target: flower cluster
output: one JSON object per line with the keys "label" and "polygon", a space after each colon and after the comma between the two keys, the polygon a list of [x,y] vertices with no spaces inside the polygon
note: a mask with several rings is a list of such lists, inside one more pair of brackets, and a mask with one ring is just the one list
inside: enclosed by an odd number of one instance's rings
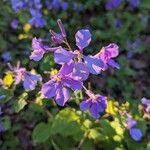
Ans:
{"label": "flower cluster", "polygon": [[[45,26],[46,25],[46,21],[43,17],[42,12],[42,7],[45,6],[46,6],[48,10],[49,9],[56,9],[56,10],[60,9],[64,10],[64,11],[68,9],[68,3],[66,1],[62,0],[45,0],[45,5],[44,4],[41,0],[11,0],[11,4],[14,11],[15,10],[17,12],[21,11],[19,10],[24,10],[28,11],[31,15],[32,16],[30,20],[28,21],[29,23],[30,24],[36,27],[40,27],[41,28]],[[16,29],[18,24],[18,21],[14,20],[13,20],[11,24],[12,28]]]}
{"label": "flower cluster", "polygon": [[[49,81],[43,84],[40,91],[43,97],[49,99],[54,98],[55,102],[60,106],[64,106],[67,102],[71,100],[71,94],[73,91],[82,90],[82,88],[85,92],[86,98],[80,102],[80,108],[83,112],[88,110],[93,118],[97,119],[101,117],[104,113],[107,107],[107,97],[99,94],[95,94],[90,90],[85,87],[84,83],[88,78],[90,74],[97,75],[102,73],[100,72],[106,71],[110,67],[114,68],[119,69],[119,64],[114,60],[119,54],[119,49],[118,45],[114,43],[110,43],[109,45],[102,47],[98,53],[94,55],[85,55],[84,52],[89,45],[92,39],[92,36],[89,30],[85,28],[77,31],[75,35],[75,39],[76,45],[72,48],[67,39],[67,34],[63,25],[59,18],[57,22],[60,30],[60,32],[56,32],[50,29],[51,38],[52,42],[51,46],[44,44],[42,39],[36,37],[32,39],[32,51],[30,56],[30,60],[39,61],[43,58],[45,54],[50,53],[54,53],[54,59],[55,63],[59,65],[61,69],[57,70],[55,69],[51,71]],[[34,90],[36,86],[38,81],[42,81],[41,75],[33,74],[22,67],[20,67],[20,63],[18,61],[17,67],[12,67],[9,63],[8,65],[15,77],[15,85],[19,84],[22,80],[24,89],[28,91]],[[142,131],[138,128],[137,121],[134,120],[132,116],[122,109],[118,110],[121,115],[125,115],[127,119],[125,123],[130,135],[134,141],[139,141],[142,139]],[[150,100],[146,99],[147,98],[142,98],[141,102],[144,107],[144,113],[149,114],[150,112]],[[1,99],[5,98],[3,94],[0,98]],[[0,127],[0,132],[3,132],[2,127]],[[3,80],[0,80],[0,83],[3,84]]]}
{"label": "flower cluster", "polygon": [[[42,15],[41,8],[42,10],[42,5],[41,0],[31,0],[33,1],[25,0],[11,0],[12,8],[17,12],[21,10],[25,10],[29,11],[32,17],[29,21],[30,24],[35,26],[36,27],[41,27],[45,26],[46,22],[43,18]],[[12,25],[15,23],[16,25],[16,23],[15,21]]]}
{"label": "flower cluster", "polygon": [[[123,2],[123,0],[108,0],[105,6],[106,9],[108,10],[112,10],[118,8]],[[137,8],[140,4],[140,0],[126,0],[127,4],[128,2],[129,7],[133,8],[131,9]]]}
{"label": "flower cluster", "polygon": [[[43,44],[42,39],[33,38],[32,43],[32,48],[33,50],[30,56],[31,60],[37,61],[41,60],[45,53],[54,53],[54,61],[61,66],[59,71],[51,74],[49,81],[43,84],[41,91],[45,98],[50,98],[54,97],[57,104],[61,106],[64,106],[66,102],[70,99],[70,91],[80,90],[84,87],[85,92],[89,98],[86,100],[81,102],[80,106],[81,110],[86,111],[84,110],[90,109],[91,115],[95,118],[99,118],[101,114],[105,111],[107,103],[107,97],[98,94],[94,95],[92,91],[87,90],[83,83],[89,77],[90,73],[96,75],[100,74],[103,71],[107,70],[109,66],[113,68],[119,69],[119,64],[113,59],[118,56],[119,52],[119,48],[117,44],[112,43],[107,46],[103,47],[97,54],[93,55],[84,55],[84,51],[86,47],[90,44],[91,40],[91,32],[87,29],[82,29],[76,32],[75,37],[77,49],[72,49],[67,40],[67,35],[63,25],[60,19],[57,22],[61,32],[58,33],[52,30],[50,30],[51,37],[54,47],[46,46]],[[62,45],[66,45],[65,49]]]}

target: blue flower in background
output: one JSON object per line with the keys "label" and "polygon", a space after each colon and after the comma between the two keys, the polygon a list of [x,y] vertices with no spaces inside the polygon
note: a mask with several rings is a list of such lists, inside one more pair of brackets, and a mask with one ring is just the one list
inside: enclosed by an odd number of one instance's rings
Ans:
{"label": "blue flower in background", "polygon": [[116,18],[114,25],[115,23],[115,28],[118,29],[120,29],[123,25],[123,24],[122,20],[117,18],[117,20]]}
{"label": "blue flower in background", "polygon": [[108,0],[105,6],[106,9],[108,10],[112,10],[117,8],[121,5],[122,1],[123,0]]}
{"label": "blue flower in background", "polygon": [[11,26],[13,29],[17,29],[19,24],[19,20],[15,19],[11,22]]}
{"label": "blue flower in background", "polygon": [[138,141],[140,141],[142,138],[142,133],[140,129],[136,127],[137,123],[131,116],[129,117],[128,118],[127,123],[127,127],[131,136],[133,140]]}
{"label": "blue flower in background", "polygon": [[68,9],[68,7],[69,7],[67,2],[62,2],[61,5],[62,10],[64,10],[64,11]]}
{"label": "blue flower in background", "polygon": [[[12,7],[17,13],[20,10],[26,10],[30,12],[28,13],[30,13],[32,17],[28,22],[32,25],[36,27],[40,27],[40,28],[45,26],[46,24],[46,22],[42,15],[41,11],[42,7],[42,5],[41,0],[34,0],[30,1],[24,0],[14,0],[10,1],[12,2]],[[16,24],[16,22],[13,22],[12,26],[13,28]]]}
{"label": "blue flower in background", "polygon": [[68,7],[69,7],[67,2],[62,0],[61,1],[59,0],[46,0],[46,2],[45,3],[48,9],[53,9],[53,8],[57,10],[61,9],[64,10],[64,11],[68,9]]}
{"label": "blue flower in background", "polygon": [[7,51],[5,53],[4,51],[1,57],[2,57],[2,58],[5,62],[9,62],[12,58],[11,57],[11,53]]}
{"label": "blue flower in background", "polygon": [[22,0],[11,0],[12,8],[17,12],[22,9],[25,9],[26,8],[26,4],[24,0],[20,1]]}
{"label": "blue flower in background", "polygon": [[30,24],[35,26],[36,27],[44,27],[46,23],[46,22],[42,17],[42,15],[40,11],[35,9],[30,9],[30,13],[32,16],[32,17],[29,21]]}
{"label": "blue flower in background", "polygon": [[127,0],[131,8],[137,8],[140,4],[140,0]]}
{"label": "blue flower in background", "polygon": [[127,46],[128,52],[127,53],[127,57],[130,59],[133,57],[134,53],[137,49],[139,49],[142,44],[142,40],[139,38],[137,38],[134,42],[130,41],[127,42]]}

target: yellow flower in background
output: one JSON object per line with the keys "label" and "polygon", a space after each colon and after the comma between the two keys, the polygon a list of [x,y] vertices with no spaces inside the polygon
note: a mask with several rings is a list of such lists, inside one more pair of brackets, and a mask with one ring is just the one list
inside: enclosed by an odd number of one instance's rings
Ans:
{"label": "yellow flower in background", "polygon": [[46,9],[44,9],[43,12],[44,15],[48,15],[48,10]]}
{"label": "yellow flower in background", "polygon": [[29,36],[30,35],[24,34],[19,34],[18,39],[20,40],[27,39]]}
{"label": "yellow flower in background", "polygon": [[118,102],[115,102],[111,100],[109,100],[107,104],[106,112],[113,115],[116,114],[117,110],[115,106],[113,105],[117,105],[118,107]]}
{"label": "yellow flower in background", "polygon": [[3,85],[9,87],[11,86],[14,81],[13,74],[11,71],[9,71],[4,74],[6,74],[3,79]]}
{"label": "yellow flower in background", "polygon": [[27,24],[24,24],[23,28],[24,32],[29,32],[31,30],[32,26],[30,24],[26,23]]}

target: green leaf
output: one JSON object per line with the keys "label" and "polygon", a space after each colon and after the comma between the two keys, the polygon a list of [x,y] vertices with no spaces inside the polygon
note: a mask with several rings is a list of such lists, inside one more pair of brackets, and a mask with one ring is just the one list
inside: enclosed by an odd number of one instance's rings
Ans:
{"label": "green leaf", "polygon": [[5,130],[9,130],[11,127],[11,121],[9,116],[5,116],[3,119],[3,125]]}
{"label": "green leaf", "polygon": [[63,110],[58,113],[53,121],[51,133],[54,134],[58,134],[58,133],[62,135],[63,136],[73,136],[75,140],[76,139],[79,140],[81,139],[83,135],[83,131],[82,131],[79,119],[80,119],[78,114],[72,109],[67,108]]}
{"label": "green leaf", "polygon": [[50,55],[45,56],[42,60],[40,64],[40,68],[43,72],[44,71],[48,70],[49,72],[50,68],[53,68],[54,64],[53,55],[49,54]]}
{"label": "green leaf", "polygon": [[93,139],[94,140],[99,139],[99,141],[101,136],[100,135],[100,131],[99,131],[96,129],[91,129],[88,136],[90,138],[88,139]]}
{"label": "green leaf", "polygon": [[44,142],[50,137],[51,133],[51,129],[50,124],[47,124],[42,122],[38,124],[34,129],[32,134],[32,138],[34,143],[43,143]]}
{"label": "green leaf", "polygon": [[14,109],[16,113],[17,113],[22,110],[25,106],[26,105],[27,105],[26,99],[27,99],[28,94],[27,93],[23,93],[14,104]]}

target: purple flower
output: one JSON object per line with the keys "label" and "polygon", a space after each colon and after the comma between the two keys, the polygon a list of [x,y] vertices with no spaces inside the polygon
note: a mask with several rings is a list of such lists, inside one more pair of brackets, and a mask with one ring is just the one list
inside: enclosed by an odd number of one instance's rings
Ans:
{"label": "purple flower", "polygon": [[12,7],[17,13],[20,9],[24,9],[26,4],[25,3],[24,1],[16,0],[11,0]]}
{"label": "purple flower", "polygon": [[64,11],[66,11],[68,8],[68,3],[66,2],[61,2],[61,6]]}
{"label": "purple flower", "polygon": [[60,47],[56,47],[52,48],[47,46],[44,46],[42,42],[42,39],[37,39],[36,37],[32,39],[32,48],[33,50],[30,56],[30,59],[36,61],[37,61],[41,60],[44,54],[48,52],[52,52],[57,51],[55,50],[62,48]]}
{"label": "purple flower", "polygon": [[[67,63],[71,61],[73,61],[75,64],[80,63],[80,68],[82,63],[82,68],[87,67],[88,68],[83,71],[88,70],[90,70],[86,73],[88,76],[89,72],[93,74],[99,74],[101,71],[103,66],[103,62],[100,59],[90,55],[86,56],[83,55],[83,49],[88,46],[91,40],[91,36],[90,32],[86,29],[82,29],[77,32],[75,36],[76,38],[76,45],[78,46],[79,50],[76,50],[73,52],[68,51],[64,49],[59,49],[59,50],[55,52],[55,62],[59,64],[62,64]],[[75,71],[78,72],[80,71]],[[74,61],[75,60],[77,61]],[[83,66],[84,64],[84,67]],[[76,68],[77,70],[77,67]]]}
{"label": "purple flower", "polygon": [[[87,71],[86,73],[84,72],[86,76],[87,75],[89,75],[89,72],[93,74],[99,74],[101,71],[103,66],[103,62],[99,59],[95,57],[90,55],[86,56],[84,56],[81,52],[77,50],[73,52],[68,51],[64,49],[58,49],[60,50],[56,50],[54,55],[54,59],[56,63],[61,64],[67,63],[69,62],[73,62],[74,64],[74,70],[76,73],[80,71],[79,70],[78,67],[75,67],[78,63],[80,63],[80,68],[82,64],[82,68],[84,68],[84,71]],[[78,74],[79,77],[82,74]],[[76,59],[79,61],[74,61]],[[85,77],[87,78],[89,76]]]}
{"label": "purple flower", "polygon": [[148,105],[146,106],[150,105],[150,99],[148,99],[144,97],[141,99],[141,103],[144,105]]}
{"label": "purple flower", "polygon": [[41,60],[41,59],[43,56],[45,52],[44,46],[41,39],[37,39],[36,37],[32,39],[32,46],[33,52],[31,54],[30,59],[34,59],[32,60],[37,61]]}
{"label": "purple flower", "polygon": [[66,34],[65,29],[60,19],[58,19],[57,22],[61,32],[59,33],[57,33],[52,30],[50,30],[51,37],[52,41],[56,44],[60,44],[63,43],[66,37]]}
{"label": "purple flower", "polygon": [[29,20],[29,24],[33,25],[38,28],[38,27],[41,28],[45,26],[46,25],[46,21],[41,17],[37,18],[36,17],[33,17]]}
{"label": "purple flower", "polygon": [[60,7],[60,5],[59,0],[53,0],[53,2],[52,3],[54,8],[58,10]]}
{"label": "purple flower", "polygon": [[89,97],[89,99],[85,100],[80,103],[80,108],[82,111],[86,111],[88,108],[93,118],[98,119],[105,110],[107,105],[107,98],[104,96],[99,95],[95,95],[90,91],[88,91],[87,94]]}
{"label": "purple flower", "polygon": [[146,116],[146,117],[150,119],[150,99],[146,99],[145,97],[141,99],[141,102],[144,106],[144,112]]}
{"label": "purple flower", "polygon": [[12,58],[11,57],[11,53],[7,51],[5,51],[4,53],[3,51],[2,58],[5,62],[9,62]]}
{"label": "purple flower", "polygon": [[137,123],[132,117],[128,117],[127,124],[127,128],[130,129],[137,125]]}
{"label": "purple flower", "polygon": [[117,8],[121,5],[122,1],[123,0],[108,0],[105,6],[106,10],[112,10]]}
{"label": "purple flower", "polygon": [[[80,67],[84,68],[84,71],[89,71],[85,73],[85,75],[89,75],[89,72],[93,74],[99,74],[101,72],[103,65],[103,63],[100,58],[95,57],[90,55],[86,56],[83,55],[83,49],[88,46],[91,40],[91,36],[90,32],[86,29],[82,29],[77,32],[75,36],[76,38],[76,45],[78,46],[79,50],[72,51],[68,51],[64,49],[63,48],[56,51],[55,52],[54,56],[55,60],[56,63],[61,64],[67,63],[71,61],[74,62],[74,66],[78,65],[76,64],[79,63],[80,63]],[[79,70],[76,66],[75,71],[77,73],[78,71],[78,78],[80,74],[81,75],[79,72]],[[89,76],[83,77],[82,75],[82,77],[79,78],[86,78]],[[81,74],[83,75],[83,73]]]}
{"label": "purple flower", "polygon": [[136,128],[132,128],[129,130],[131,137],[134,139],[132,140],[139,141],[140,141],[142,137],[142,133],[140,129]]}
{"label": "purple flower", "polygon": [[117,57],[119,53],[119,49],[118,51],[119,48],[117,44],[113,43],[112,43],[107,46],[102,48],[100,52],[94,56],[96,56],[96,57],[101,59],[103,61],[104,65],[105,66],[101,69],[104,71],[108,68],[108,65],[112,67],[112,68],[116,68],[119,69],[119,64],[112,59],[113,58]]}
{"label": "purple flower", "polygon": [[115,27],[116,29],[120,29],[123,25],[123,24],[122,20],[118,19],[115,19]]}
{"label": "purple flower", "polygon": [[14,72],[15,76],[15,83],[16,85],[20,83],[22,81],[23,81],[23,85],[24,89],[28,91],[33,90],[34,90],[37,83],[37,82],[42,80],[41,75],[35,74],[33,74],[28,71],[27,72],[25,68],[20,68],[20,64],[18,62],[17,67],[13,67],[9,64],[11,70]]}
{"label": "purple flower", "polygon": [[70,89],[75,90],[80,90],[82,87],[82,82],[74,79],[74,78],[69,75],[70,71],[65,69],[67,69],[67,68],[63,66],[62,67],[57,75],[52,76],[51,80],[42,85],[41,93],[47,98],[51,98],[54,97],[57,104],[61,106],[64,106],[67,101],[69,100],[70,96]]}
{"label": "purple flower", "polygon": [[140,4],[140,0],[127,0],[131,8],[137,8]]}
{"label": "purple flower", "polygon": [[16,19],[15,19],[11,22],[11,26],[13,29],[17,29],[19,24],[19,21]]}
{"label": "purple flower", "polygon": [[127,127],[131,136],[133,140],[138,141],[140,141],[142,137],[142,134],[141,130],[135,127],[137,124],[137,122],[130,116],[129,115],[127,122]]}

